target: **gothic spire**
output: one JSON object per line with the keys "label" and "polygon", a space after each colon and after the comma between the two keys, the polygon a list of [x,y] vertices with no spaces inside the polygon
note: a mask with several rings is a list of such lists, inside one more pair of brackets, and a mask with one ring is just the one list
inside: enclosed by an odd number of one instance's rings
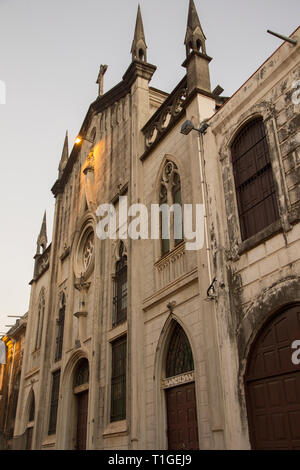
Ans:
{"label": "gothic spire", "polygon": [[184,43],[186,47],[187,56],[193,51],[197,51],[206,54],[206,44],[205,46],[206,37],[203,31],[194,2],[194,0],[189,0],[189,9],[187,25],[187,29]]}
{"label": "gothic spire", "polygon": [[145,62],[147,62],[147,47],[145,39],[143,24],[140,5],[138,5],[138,8],[135,29],[134,38],[132,44],[131,52],[132,56],[132,60],[139,60]]}
{"label": "gothic spire", "polygon": [[40,250],[42,249],[42,254],[45,249],[46,249],[47,245],[47,231],[46,216],[46,212],[45,210],[44,214],[40,232],[37,241],[37,254],[40,254]]}
{"label": "gothic spire", "polygon": [[67,163],[69,155],[68,146],[68,131],[66,131],[66,134],[64,142],[62,154],[59,166],[59,175],[60,177]]}

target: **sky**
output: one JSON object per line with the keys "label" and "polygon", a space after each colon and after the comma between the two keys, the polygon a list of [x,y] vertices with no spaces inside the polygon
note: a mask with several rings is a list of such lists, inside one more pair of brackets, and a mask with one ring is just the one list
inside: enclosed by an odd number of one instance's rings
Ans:
{"label": "sky", "polygon": [[[1,170],[0,201],[1,219],[0,242],[0,333],[4,333],[15,320],[6,315],[23,315],[28,309],[30,293],[29,283],[33,274],[33,258],[44,211],[47,210],[48,240],[51,241],[54,206],[55,201],[51,189],[57,177],[57,171],[66,130],[68,129],[70,150],[91,102],[96,99],[98,88],[96,81],[100,64],[108,64],[104,82],[104,93],[120,82],[131,61],[130,53],[135,24],[138,0],[0,0],[0,84],[5,82],[7,103],[3,104],[0,96],[0,154]],[[232,95],[283,42],[268,34],[267,28],[288,36],[299,26],[300,0],[194,0],[207,41],[207,54],[214,58],[210,67],[212,86],[222,85],[225,97]],[[184,40],[189,0],[140,0],[147,46],[148,61],[158,67],[150,85],[170,93],[185,74],[182,64],[185,58]]]}

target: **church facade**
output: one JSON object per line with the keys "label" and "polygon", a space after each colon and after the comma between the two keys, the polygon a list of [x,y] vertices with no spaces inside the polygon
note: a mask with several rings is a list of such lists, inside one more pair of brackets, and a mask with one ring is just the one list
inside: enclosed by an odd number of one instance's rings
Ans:
{"label": "church facade", "polygon": [[[149,85],[156,68],[147,61],[147,47],[139,7],[131,52],[132,61],[119,84],[103,95],[103,76],[107,66],[101,67],[98,79],[100,95],[90,106],[79,133],[80,138],[69,154],[67,135],[64,143],[57,181],[51,189],[56,200],[52,241],[48,244],[45,216],[37,244],[14,434],[14,448],[49,449],[241,449],[300,448],[300,368],[295,341],[300,340],[300,154],[299,86],[300,28],[295,31],[231,98],[222,98],[221,87],[211,90],[209,65],[212,60],[193,0],[190,0],[186,36],[185,76],[171,93],[167,94]],[[184,236],[176,237],[176,219],[171,213],[169,238],[126,237],[120,214],[125,196],[128,206],[143,204],[150,215],[152,204],[202,205],[204,218],[203,247],[189,251]],[[100,204],[111,204],[117,219],[115,238],[99,239]],[[193,225],[198,221],[193,211]]]}

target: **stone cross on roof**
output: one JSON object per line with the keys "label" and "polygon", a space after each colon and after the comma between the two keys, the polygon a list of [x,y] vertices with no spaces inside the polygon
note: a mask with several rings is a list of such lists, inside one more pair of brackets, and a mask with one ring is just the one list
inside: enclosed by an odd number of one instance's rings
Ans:
{"label": "stone cross on roof", "polygon": [[103,94],[104,84],[104,75],[108,67],[107,65],[103,65],[101,64],[98,76],[96,83],[97,83],[99,84],[99,88],[98,95],[100,98]]}

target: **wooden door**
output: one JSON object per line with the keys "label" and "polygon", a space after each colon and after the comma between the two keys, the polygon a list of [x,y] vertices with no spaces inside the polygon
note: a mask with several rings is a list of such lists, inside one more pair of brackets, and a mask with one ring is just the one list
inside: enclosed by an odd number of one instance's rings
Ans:
{"label": "wooden door", "polygon": [[283,311],[264,327],[258,336],[250,355],[245,381],[250,438],[253,449],[300,449],[300,365],[293,364],[292,359],[293,350],[291,346],[294,340],[300,340],[300,306],[293,306]]}
{"label": "wooden door", "polygon": [[168,446],[169,450],[195,450],[199,449],[198,435],[197,414],[195,390],[195,382],[172,388],[166,389],[167,409],[168,439]]}
{"label": "wooden door", "polygon": [[83,392],[76,395],[77,401],[77,424],[76,447],[77,450],[86,450],[87,430],[87,426],[88,404],[88,390]]}

